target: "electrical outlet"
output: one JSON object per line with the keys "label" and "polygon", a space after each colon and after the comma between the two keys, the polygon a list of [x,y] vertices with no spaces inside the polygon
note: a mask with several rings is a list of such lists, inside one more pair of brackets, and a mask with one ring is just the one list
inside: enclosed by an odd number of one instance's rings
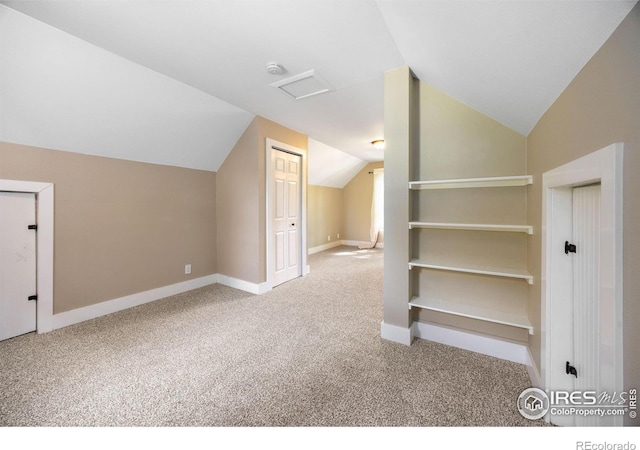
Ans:
{"label": "electrical outlet", "polygon": [[330,241],[330,236],[331,235],[327,236],[327,241]]}
{"label": "electrical outlet", "polygon": [[191,274],[191,264],[186,264],[185,267],[185,274]]}

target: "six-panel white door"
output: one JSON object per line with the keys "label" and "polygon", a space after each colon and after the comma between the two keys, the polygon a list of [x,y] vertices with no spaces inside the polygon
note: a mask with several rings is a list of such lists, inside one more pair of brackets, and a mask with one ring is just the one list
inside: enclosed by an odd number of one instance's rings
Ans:
{"label": "six-panel white door", "polygon": [[36,231],[27,227],[36,223],[36,216],[35,195],[27,193],[0,192],[0,341],[36,330],[36,301],[28,301],[29,296],[36,295]]}
{"label": "six-panel white door", "polygon": [[300,224],[301,156],[278,150],[272,149],[271,154],[273,173],[273,183],[271,191],[271,205],[272,235],[274,250],[272,257],[274,270],[273,283],[274,287],[301,275],[300,246]]}

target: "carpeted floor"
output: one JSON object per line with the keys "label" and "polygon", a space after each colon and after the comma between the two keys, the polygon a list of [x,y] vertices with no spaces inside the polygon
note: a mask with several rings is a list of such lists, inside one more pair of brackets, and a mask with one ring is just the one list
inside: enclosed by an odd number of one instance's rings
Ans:
{"label": "carpeted floor", "polygon": [[540,426],[545,422],[524,420],[516,409],[516,398],[529,384],[526,369],[521,365],[421,340],[407,346],[381,340],[383,255],[381,250],[357,250],[352,247],[341,247],[310,256],[311,274],[285,284],[264,295],[256,296],[219,285],[206,287],[42,335],[31,334],[0,342],[0,426],[21,426]]}

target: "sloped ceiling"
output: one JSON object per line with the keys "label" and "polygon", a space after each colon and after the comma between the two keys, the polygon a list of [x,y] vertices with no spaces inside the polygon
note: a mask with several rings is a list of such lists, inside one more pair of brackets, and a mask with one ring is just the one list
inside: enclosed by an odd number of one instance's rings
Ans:
{"label": "sloped ceiling", "polygon": [[[236,1],[171,0],[163,1],[3,1],[6,5],[78,38],[73,44],[46,46],[48,36],[30,36],[31,48],[3,43],[3,65],[6,47],[28,53],[14,54],[12,62],[23,66],[22,72],[54,68],[54,77],[48,85],[43,75],[37,81],[55,91],[54,81],[63,85],[70,95],[51,95],[45,88],[39,101],[51,103],[46,119],[33,112],[37,98],[23,108],[12,123],[10,132],[28,122],[44,129],[20,131],[22,137],[33,132],[67,150],[78,151],[111,137],[99,151],[141,160],[216,170],[247,123],[257,114],[308,135],[312,139],[366,161],[382,160],[383,155],[372,150],[370,141],[383,135],[383,71],[408,64],[421,79],[525,135],[628,13],[636,1],[506,1],[342,1],[338,0]],[[268,84],[276,81],[314,68],[336,88],[332,92],[296,101]],[[0,5],[0,21],[28,23],[26,29],[43,34],[45,26]],[[22,95],[5,93],[21,80],[18,72],[7,78],[5,69],[0,68],[0,94],[14,102],[22,102]],[[1,30],[3,39],[21,40],[32,32],[14,27],[11,32]],[[271,61],[279,62],[287,71],[277,77],[266,72],[265,65]],[[4,123],[0,135],[4,140],[7,127]],[[72,71],[75,86],[67,78]],[[70,127],[83,133],[69,133]],[[49,50],[37,52],[40,45]]]}
{"label": "sloped ceiling", "polygon": [[308,147],[308,183],[312,185],[317,185],[338,188],[342,188],[363,168],[367,165],[367,162],[315,140],[309,138]]}
{"label": "sloped ceiling", "polygon": [[250,113],[173,79],[94,46],[54,28],[39,23],[27,16],[15,13],[0,5],[0,140],[79,153],[204,170],[216,171],[254,116]]}

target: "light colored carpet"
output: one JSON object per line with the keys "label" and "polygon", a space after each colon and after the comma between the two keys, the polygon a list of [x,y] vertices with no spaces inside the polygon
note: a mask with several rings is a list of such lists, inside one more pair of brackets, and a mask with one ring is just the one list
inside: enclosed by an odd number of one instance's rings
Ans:
{"label": "light colored carpet", "polygon": [[285,284],[264,295],[256,296],[219,285],[206,287],[42,335],[31,334],[0,342],[0,426],[457,426],[537,426],[545,423],[522,418],[515,407],[518,394],[530,384],[524,366],[421,340],[408,347],[380,339],[380,323],[382,319],[382,251],[341,247],[310,256],[312,274]]}

